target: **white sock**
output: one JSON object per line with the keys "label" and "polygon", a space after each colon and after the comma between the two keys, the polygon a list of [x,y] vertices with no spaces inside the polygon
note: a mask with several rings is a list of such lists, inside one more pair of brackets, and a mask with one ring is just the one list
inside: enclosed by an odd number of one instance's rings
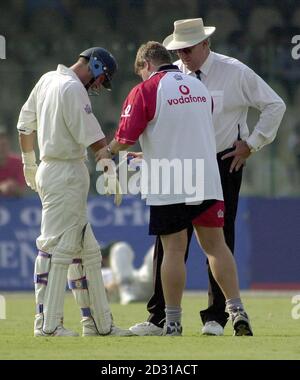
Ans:
{"label": "white sock", "polygon": [[167,304],[165,309],[166,315],[166,322],[167,326],[170,322],[177,322],[181,324],[181,319],[182,311],[181,307],[173,306],[167,306]]}

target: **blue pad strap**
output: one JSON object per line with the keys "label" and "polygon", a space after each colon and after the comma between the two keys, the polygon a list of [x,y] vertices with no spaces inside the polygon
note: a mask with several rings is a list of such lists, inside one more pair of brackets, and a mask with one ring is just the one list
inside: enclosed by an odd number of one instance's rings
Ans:
{"label": "blue pad strap", "polygon": [[91,312],[89,307],[85,308],[81,308],[82,317],[91,317]]}
{"label": "blue pad strap", "polygon": [[82,278],[74,280],[68,280],[68,283],[69,289],[84,289],[88,289],[87,284],[87,282],[86,277],[82,277]]}
{"label": "blue pad strap", "polygon": [[34,274],[34,283],[38,283],[40,284],[47,285],[48,279],[48,273],[44,273],[40,274]]}
{"label": "blue pad strap", "polygon": [[36,313],[39,314],[43,313],[43,304],[37,304],[36,307]]}
{"label": "blue pad strap", "polygon": [[51,255],[47,253],[40,250],[38,252],[38,256],[40,256],[46,258],[51,258]]}

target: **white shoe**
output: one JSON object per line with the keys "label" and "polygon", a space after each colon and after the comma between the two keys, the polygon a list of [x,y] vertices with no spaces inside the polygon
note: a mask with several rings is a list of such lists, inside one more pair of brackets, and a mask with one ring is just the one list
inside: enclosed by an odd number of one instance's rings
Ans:
{"label": "white shoe", "polygon": [[221,336],[224,335],[224,329],[218,322],[214,321],[209,321],[208,323],[207,321],[202,329],[202,334],[205,335]]}
{"label": "white shoe", "polygon": [[34,336],[37,337],[77,337],[80,335],[70,330],[65,328],[61,325],[59,325],[55,330],[54,332],[49,334],[44,332],[42,329],[35,329],[34,332]]}
{"label": "white shoe", "polygon": [[163,335],[163,328],[161,328],[157,326],[150,322],[142,322],[130,327],[129,329],[134,335],[143,336],[159,336]]}
{"label": "white shoe", "polygon": [[80,335],[78,334],[63,327],[63,318],[61,318],[61,320],[60,324],[57,328],[53,333],[48,334],[43,331],[43,323],[44,319],[43,317],[43,313],[40,313],[35,315],[34,326],[34,337],[41,337],[41,336],[45,337],[49,336],[50,337],[58,336],[71,337],[76,337]]}
{"label": "white shoe", "polygon": [[129,330],[125,329],[122,329],[118,327],[113,325],[111,331],[109,335],[114,336],[134,336],[133,332],[132,332],[128,329]]}
{"label": "white shoe", "polygon": [[87,322],[83,323],[83,331],[82,335],[83,337],[94,336],[132,336],[134,335],[130,330],[122,329],[114,325],[113,324],[110,333],[106,335],[101,335],[97,330],[93,321],[92,320]]}

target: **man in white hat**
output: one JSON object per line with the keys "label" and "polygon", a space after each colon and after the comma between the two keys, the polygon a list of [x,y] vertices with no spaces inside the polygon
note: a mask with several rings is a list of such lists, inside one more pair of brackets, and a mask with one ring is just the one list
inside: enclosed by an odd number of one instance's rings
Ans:
{"label": "man in white hat", "polygon": [[[234,227],[243,168],[246,160],[249,156],[274,140],[279,126],[286,108],[281,98],[250,68],[236,59],[219,54],[211,51],[209,37],[217,30],[213,26],[205,27],[201,18],[180,20],[174,22],[174,32],[162,42],[166,48],[177,52],[179,60],[174,63],[185,73],[196,77],[204,83],[212,95],[214,103],[213,122],[215,130],[217,150],[217,156],[225,204],[224,234],[226,242],[232,252],[234,252]],[[136,325],[130,328],[136,335],[160,335],[163,327],[165,316],[163,291],[161,287],[160,270],[163,253],[162,243],[157,239],[154,259],[156,267],[155,274],[155,292],[149,302],[147,307],[150,314],[148,321]],[[201,318],[204,325],[202,332],[207,335],[223,335],[223,331],[227,321],[228,315],[225,311],[225,299],[221,290],[216,282],[208,264],[209,282],[209,308],[200,312]],[[246,119],[249,106],[261,111],[260,117],[251,134],[249,132]],[[189,243],[193,232],[191,227],[188,231]],[[186,260],[188,255],[187,247]]]}

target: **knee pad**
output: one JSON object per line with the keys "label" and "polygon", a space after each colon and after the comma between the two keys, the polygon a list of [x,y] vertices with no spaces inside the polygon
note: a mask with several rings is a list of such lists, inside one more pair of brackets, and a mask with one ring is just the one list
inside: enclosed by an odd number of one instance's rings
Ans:
{"label": "knee pad", "polygon": [[83,264],[85,267],[101,263],[102,258],[99,244],[95,237],[91,227],[89,223],[84,227],[82,235],[82,256]]}
{"label": "knee pad", "polygon": [[44,298],[47,284],[48,284],[48,278],[50,269],[51,261],[51,255],[43,251],[39,251],[35,263],[34,275],[35,291],[36,304],[37,308],[36,313],[43,313]]}
{"label": "knee pad", "polygon": [[67,265],[71,264],[74,256],[76,258],[76,254],[81,251],[82,237],[82,227],[77,225],[72,227],[68,230],[63,233],[59,240],[57,245],[52,251],[52,261],[58,264]]}
{"label": "knee pad", "polygon": [[82,264],[82,258],[75,258],[68,269],[68,287],[72,292],[74,296],[76,302],[80,308],[81,312],[83,318],[91,316],[90,307],[90,301],[88,291],[88,286],[85,272],[84,268]]}

